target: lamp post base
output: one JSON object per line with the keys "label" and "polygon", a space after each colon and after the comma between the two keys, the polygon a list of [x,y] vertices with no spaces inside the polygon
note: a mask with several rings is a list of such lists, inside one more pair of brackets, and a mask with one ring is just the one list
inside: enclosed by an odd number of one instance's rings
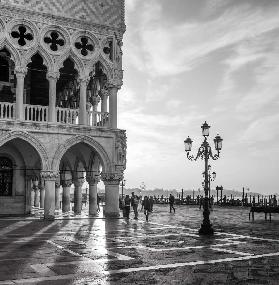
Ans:
{"label": "lamp post base", "polygon": [[200,229],[199,230],[199,235],[213,235],[214,233],[214,231],[211,224],[210,223],[208,224],[202,224]]}

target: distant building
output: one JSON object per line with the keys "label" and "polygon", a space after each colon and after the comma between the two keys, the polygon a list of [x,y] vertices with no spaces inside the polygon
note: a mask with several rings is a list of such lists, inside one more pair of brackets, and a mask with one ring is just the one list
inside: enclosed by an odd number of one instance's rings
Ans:
{"label": "distant building", "polygon": [[44,208],[45,219],[52,219],[59,208],[60,191],[62,191],[62,208],[64,212],[70,211],[70,186],[74,183],[75,211],[78,215],[81,210],[82,185],[86,179],[89,184],[90,214],[96,214],[96,205],[97,185],[100,179],[105,183],[106,199],[105,215],[118,215],[119,182],[121,181],[126,164],[126,132],[117,128],[117,93],[122,85],[122,38],[125,30],[124,15],[124,0],[28,0],[1,0],[0,5],[0,163],[0,215],[29,215],[33,206]]}

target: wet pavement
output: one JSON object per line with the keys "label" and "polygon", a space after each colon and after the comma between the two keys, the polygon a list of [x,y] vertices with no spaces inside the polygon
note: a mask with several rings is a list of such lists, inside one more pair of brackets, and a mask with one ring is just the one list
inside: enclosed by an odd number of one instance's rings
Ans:
{"label": "wet pavement", "polygon": [[107,219],[99,218],[89,219],[85,214],[78,217],[62,217],[52,222],[43,221],[35,217],[27,219],[0,219],[0,284],[135,284],[279,284],[279,215],[274,215],[271,222],[265,221],[264,214],[255,214],[255,222],[249,221],[249,208],[227,208],[215,207],[210,215],[216,234],[212,237],[202,237],[197,234],[202,218],[202,212],[196,206],[176,206],[176,214],[170,213],[167,205],[156,205],[148,223],[141,211],[139,215],[139,220],[134,220],[132,213],[130,220],[122,219]]}

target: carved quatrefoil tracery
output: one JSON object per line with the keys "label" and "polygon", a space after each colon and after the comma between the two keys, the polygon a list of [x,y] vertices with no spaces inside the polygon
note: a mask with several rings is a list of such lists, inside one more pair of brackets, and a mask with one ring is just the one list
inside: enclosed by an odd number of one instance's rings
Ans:
{"label": "carved quatrefoil tracery", "polygon": [[92,41],[87,37],[84,36],[80,38],[75,42],[75,47],[80,51],[81,55],[86,56],[94,51],[94,46]]}
{"label": "carved quatrefoil tracery", "polygon": [[65,40],[63,39],[61,34],[56,31],[52,31],[48,33],[47,33],[45,37],[44,36],[44,41],[49,47],[52,51],[57,51],[61,49],[62,49],[65,44]]}
{"label": "carved quatrefoil tracery", "polygon": [[17,39],[18,44],[23,47],[24,46],[29,42],[33,40],[34,38],[31,32],[23,25],[19,25],[12,30],[11,34],[12,38]]}

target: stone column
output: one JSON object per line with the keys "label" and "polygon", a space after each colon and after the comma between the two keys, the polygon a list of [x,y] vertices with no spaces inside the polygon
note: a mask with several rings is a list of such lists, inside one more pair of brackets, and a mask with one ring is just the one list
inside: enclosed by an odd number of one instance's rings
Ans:
{"label": "stone column", "polygon": [[98,105],[100,101],[100,97],[98,96],[96,97],[94,97],[93,100],[93,107],[92,122],[92,126],[96,126],[97,124],[97,111]]}
{"label": "stone column", "polygon": [[40,204],[39,191],[39,185],[38,187],[39,181],[37,180],[33,180],[34,197],[34,206],[35,208],[39,208]]}
{"label": "stone column", "polygon": [[33,206],[34,208],[35,197],[35,193],[33,185],[33,182],[31,178],[30,182],[31,190],[31,204],[30,202],[31,210]]}
{"label": "stone column", "polygon": [[107,108],[107,102],[109,94],[108,90],[107,90],[103,88],[104,89],[100,90],[99,95],[100,93],[101,103],[101,112],[105,112],[104,113],[108,111]]}
{"label": "stone column", "polygon": [[55,184],[55,210],[60,210],[60,181],[56,181]]}
{"label": "stone column", "polygon": [[40,193],[40,208],[44,208],[45,198],[45,190],[44,181],[42,180],[39,185]]}
{"label": "stone column", "polygon": [[72,181],[71,179],[67,179],[69,180],[62,181],[63,192],[62,195],[62,212],[69,212],[71,210],[70,207],[70,191],[72,183]]}
{"label": "stone column", "polygon": [[97,185],[100,180],[98,175],[94,176],[91,176],[87,177],[87,181],[89,185],[89,215],[94,216],[96,216],[98,213],[97,200]]}
{"label": "stone column", "polygon": [[74,181],[75,190],[74,188],[74,213],[79,215],[80,213],[81,215],[82,205],[82,186],[84,182],[84,180],[83,178],[79,178]]}
{"label": "stone column", "polygon": [[110,95],[109,98],[109,108],[110,118],[111,128],[116,129],[117,129],[117,97],[118,87],[113,85],[112,84],[109,88]]}
{"label": "stone column", "polygon": [[105,185],[105,208],[104,213],[106,217],[118,217],[119,215],[119,186],[120,182],[123,178],[123,174],[121,173],[102,173],[101,176],[103,181]]}
{"label": "stone column", "polygon": [[48,117],[48,121],[51,122],[56,122],[56,84],[59,77],[59,73],[52,72],[47,74],[47,78],[49,82],[49,98]]}
{"label": "stone column", "polygon": [[23,102],[24,84],[24,79],[27,72],[27,69],[25,68],[17,67],[16,69],[15,67],[15,72],[17,80],[16,91],[16,112],[15,110],[16,115],[16,119],[20,120],[24,120],[24,109]]}
{"label": "stone column", "polygon": [[30,214],[31,212],[32,207],[34,204],[34,190],[32,188],[32,177],[26,175],[26,183],[25,200],[25,208],[26,214]]}
{"label": "stone column", "polygon": [[41,177],[45,182],[45,194],[44,213],[44,219],[50,220],[54,220],[55,214],[55,182],[59,176],[59,172],[49,171],[42,171],[41,173]]}
{"label": "stone column", "polygon": [[80,81],[80,93],[79,110],[79,124],[84,125],[88,124],[87,123],[87,119],[86,102],[86,92],[88,80],[88,78],[81,78]]}

